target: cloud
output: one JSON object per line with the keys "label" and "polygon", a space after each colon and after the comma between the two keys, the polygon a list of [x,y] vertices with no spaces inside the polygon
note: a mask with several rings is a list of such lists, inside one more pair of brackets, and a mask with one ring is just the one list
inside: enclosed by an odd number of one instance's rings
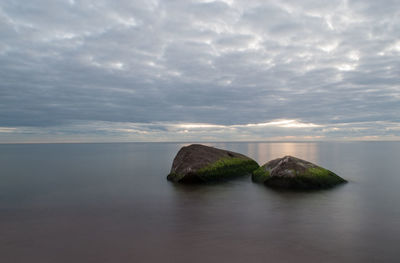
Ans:
{"label": "cloud", "polygon": [[[3,1],[0,5],[0,117],[0,126],[4,129],[32,129],[16,140],[33,138],[36,133],[66,131],[58,135],[59,140],[81,132],[83,140],[89,136],[85,129],[75,123],[107,123],[120,126],[120,132],[108,138],[115,141],[131,123],[142,123],[154,128],[166,123],[201,123],[241,130],[243,125],[269,123],[279,120],[295,120],[303,125],[314,124],[320,126],[303,128],[320,129],[337,125],[341,130],[341,137],[374,136],[397,136],[396,130],[378,129],[382,123],[400,123],[400,97],[399,75],[400,69],[400,5],[398,1],[315,1],[311,0],[291,1],[189,1],[185,0],[163,1],[88,1],[63,1],[36,0],[27,2]],[[166,140],[176,138],[162,125],[158,135]],[[370,123],[365,134],[356,130],[358,123]],[[336,138],[338,131],[328,130],[322,136]],[[240,140],[247,136],[232,132],[229,138]],[[303,136],[302,132],[296,128],[289,136]],[[134,138],[151,138],[152,129],[148,133]],[[10,132],[0,132],[3,137]]]}
{"label": "cloud", "polygon": [[230,125],[203,123],[166,122],[146,123],[114,122],[95,121],[87,122],[75,122],[67,124],[48,127],[0,127],[0,139],[4,142],[106,142],[110,141],[125,142],[157,141],[168,142],[183,142],[232,141],[262,141],[337,140],[400,140],[400,124],[396,122],[368,122],[329,124],[304,123],[299,120],[289,119],[279,119],[263,123],[254,123]]}

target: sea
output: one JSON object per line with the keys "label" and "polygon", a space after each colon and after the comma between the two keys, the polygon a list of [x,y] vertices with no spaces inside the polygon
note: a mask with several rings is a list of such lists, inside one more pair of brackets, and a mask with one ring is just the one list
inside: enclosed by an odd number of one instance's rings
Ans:
{"label": "sea", "polygon": [[290,155],[310,161],[326,168],[347,179],[348,183],[331,189],[308,192],[278,191],[252,182],[250,177],[209,185],[189,185],[175,184],[166,180],[174,157],[180,148],[191,143],[118,143],[64,144],[0,144],[0,263],[53,263],[186,262],[351,262],[400,262],[400,142],[236,142],[232,143],[204,143],[208,145],[241,153],[254,159],[261,165],[272,159]]}

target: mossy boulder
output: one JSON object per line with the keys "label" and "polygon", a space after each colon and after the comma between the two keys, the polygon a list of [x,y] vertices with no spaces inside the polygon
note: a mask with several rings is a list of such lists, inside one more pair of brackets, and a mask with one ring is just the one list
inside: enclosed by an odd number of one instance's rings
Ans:
{"label": "mossy boulder", "polygon": [[218,181],[230,179],[235,177],[249,175],[260,166],[256,162],[247,156],[241,154],[216,148],[198,144],[193,144],[182,148],[181,148],[174,159],[170,173],[167,177],[167,179],[173,182],[188,183],[197,183]]}
{"label": "mossy boulder", "polygon": [[252,173],[252,180],[258,183],[262,183],[268,186],[277,188],[296,189],[302,190],[313,189],[320,189],[329,188],[348,181],[340,177],[331,171],[304,160],[290,156],[285,156],[285,157],[272,160],[263,165]]}

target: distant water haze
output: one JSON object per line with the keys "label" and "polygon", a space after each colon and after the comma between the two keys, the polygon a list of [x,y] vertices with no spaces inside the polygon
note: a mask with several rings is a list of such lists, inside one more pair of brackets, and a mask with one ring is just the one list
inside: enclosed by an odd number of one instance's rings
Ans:
{"label": "distant water haze", "polygon": [[309,192],[276,191],[251,182],[250,177],[214,185],[184,185],[171,183],[166,180],[175,154],[185,144],[171,143],[52,144],[0,144],[0,262],[168,262],[398,262],[398,245],[400,241],[400,178],[398,172],[400,142],[323,142],[301,143],[261,143],[207,143],[209,145],[245,154],[262,164],[274,158],[291,155],[310,161],[331,170],[350,182],[329,190]]}

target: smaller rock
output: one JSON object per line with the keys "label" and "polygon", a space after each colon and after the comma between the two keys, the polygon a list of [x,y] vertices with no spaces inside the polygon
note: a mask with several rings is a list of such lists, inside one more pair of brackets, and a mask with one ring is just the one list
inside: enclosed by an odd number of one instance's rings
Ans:
{"label": "smaller rock", "polygon": [[271,187],[293,189],[318,189],[329,188],[339,184],[347,182],[346,180],[340,177],[331,171],[304,160],[299,159],[291,156],[285,156],[285,157],[272,160],[263,165],[252,173],[252,180],[255,182],[264,184]]}
{"label": "smaller rock", "polygon": [[259,168],[257,162],[246,156],[241,154],[216,148],[198,144],[193,144],[182,148],[181,148],[174,159],[170,173],[167,177],[167,179],[174,182],[187,183],[198,183],[225,180],[239,176],[250,175],[255,169]]}

